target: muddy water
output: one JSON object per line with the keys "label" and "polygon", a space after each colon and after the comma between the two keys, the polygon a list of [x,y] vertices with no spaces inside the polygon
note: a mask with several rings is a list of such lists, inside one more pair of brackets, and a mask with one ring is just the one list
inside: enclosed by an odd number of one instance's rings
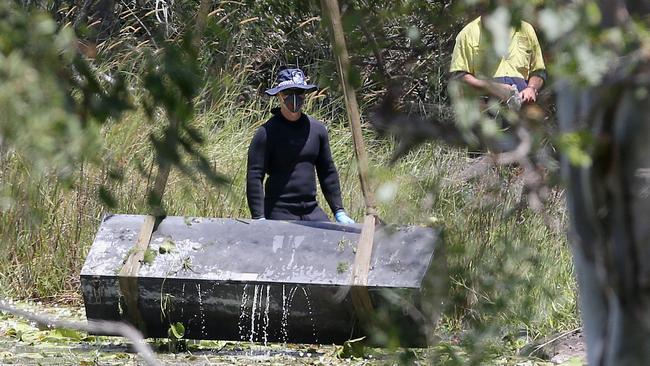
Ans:
{"label": "muddy water", "polygon": [[[149,344],[156,352],[156,356],[163,365],[355,365],[393,364],[388,361],[391,357],[378,351],[366,359],[343,359],[336,357],[342,347],[267,343],[269,300],[273,295],[268,286],[248,287],[252,295],[242,300],[242,308],[248,310],[239,323],[245,322],[254,332],[246,333],[242,342],[203,341],[187,341],[188,351],[174,354],[169,352],[167,340],[149,340]],[[127,343],[121,337],[93,337],[76,331],[41,330],[24,320],[7,314],[0,313],[0,365],[12,364],[23,365],[142,365],[142,361],[137,355],[132,353]],[[34,312],[45,313],[54,318],[81,321],[85,319],[83,308],[44,306],[40,304],[23,303],[14,305]],[[290,301],[288,297],[285,302],[288,314],[290,307]],[[289,294],[294,295],[300,290],[293,289]]]}
{"label": "muddy water", "polygon": [[[273,294],[266,285],[249,286],[242,299],[242,315],[240,325],[241,342],[206,341],[188,341],[186,352],[170,353],[167,339],[148,340],[149,345],[155,350],[157,359],[164,365],[314,365],[399,365],[400,351],[390,351],[379,349],[367,349],[365,359],[339,358],[343,350],[341,346],[322,346],[272,343],[264,342],[270,331],[263,326],[268,323],[268,305],[273,296],[282,296],[282,305],[286,312],[283,316],[284,321],[290,314],[291,303],[296,296],[308,296],[307,292],[293,286],[283,289],[282,294]],[[121,337],[93,337],[83,333],[66,330],[41,330],[24,320],[7,314],[0,313],[0,365],[14,364],[19,365],[143,365],[141,359],[131,351],[127,343]],[[557,364],[567,366],[584,365],[584,348],[581,352],[563,353],[546,362],[538,359],[523,359],[516,357],[501,356],[490,365],[524,365],[529,366]],[[47,306],[31,303],[13,303],[19,308],[48,315],[54,318],[78,321],[86,320],[83,308]],[[416,350],[415,359],[409,359],[408,365],[428,365],[427,350]],[[254,330],[258,336],[252,343],[250,329]]]}

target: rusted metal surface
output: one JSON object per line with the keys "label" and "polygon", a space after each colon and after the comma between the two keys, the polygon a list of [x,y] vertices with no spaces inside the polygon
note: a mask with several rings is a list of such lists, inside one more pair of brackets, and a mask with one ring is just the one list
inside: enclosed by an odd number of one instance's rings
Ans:
{"label": "rusted metal surface", "polygon": [[[150,263],[142,263],[137,278],[139,309],[146,324],[146,334],[151,337],[166,337],[169,324],[179,322],[185,325],[187,338],[324,343],[339,343],[364,332],[357,326],[350,294],[341,299],[334,295],[350,285],[356,245],[361,229],[360,225],[342,225],[331,223],[260,221],[182,217],[166,217],[152,234],[149,249],[157,254]],[[433,256],[437,233],[428,227],[382,229],[376,232],[367,285],[372,302],[379,309],[391,308],[381,292],[391,290],[418,307],[420,301],[422,285]],[[145,216],[131,215],[110,215],[103,220],[81,273],[81,282],[88,319],[128,319],[128,301],[120,290],[118,277],[123,263],[135,244]],[[417,329],[419,325],[399,308],[390,309],[406,329]],[[423,344],[423,334],[415,334],[404,343],[415,345]]]}

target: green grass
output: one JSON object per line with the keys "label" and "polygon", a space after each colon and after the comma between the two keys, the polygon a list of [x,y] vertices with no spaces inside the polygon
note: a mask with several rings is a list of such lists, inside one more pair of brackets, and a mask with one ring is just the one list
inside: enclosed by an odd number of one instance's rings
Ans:
{"label": "green grass", "polygon": [[[454,177],[471,163],[463,150],[443,146],[433,142],[422,145],[390,167],[388,163],[394,144],[390,139],[380,139],[368,128],[364,132],[367,141],[373,186],[378,193],[379,215],[385,222],[414,225],[427,225],[434,221],[445,233],[449,270],[451,299],[446,305],[441,328],[451,332],[473,326],[486,334],[494,331],[503,336],[525,333],[529,338],[575,327],[577,323],[575,286],[565,230],[566,222],[563,198],[560,191],[555,192],[543,216],[525,209],[513,212],[518,200],[518,180],[516,168],[496,168],[475,180],[462,181]],[[105,126],[102,131],[104,142],[101,163],[76,165],[70,181],[61,182],[55,176],[33,177],[19,155],[4,152],[0,178],[6,197],[14,198],[13,203],[4,199],[0,219],[0,239],[3,244],[0,255],[0,291],[5,297],[78,300],[78,275],[105,208],[98,198],[98,187],[108,186],[116,201],[115,213],[147,213],[146,192],[156,175],[148,135],[165,123],[162,119],[153,125],[139,112],[132,112],[120,121]],[[221,217],[249,217],[245,189],[246,152],[255,129],[267,119],[274,100],[255,98],[239,103],[237,83],[225,83],[213,96],[213,108],[197,115],[192,124],[206,136],[206,143],[201,148],[217,170],[230,178],[230,184],[215,187],[202,178],[190,178],[175,171],[170,176],[164,200],[169,215]],[[354,219],[362,220],[363,202],[354,162],[351,136],[340,107],[341,99],[332,99],[327,105],[318,99],[307,104],[307,111],[324,122],[329,130],[333,156],[340,173],[344,205]],[[121,169],[124,177],[122,181],[109,180],[109,167]]]}

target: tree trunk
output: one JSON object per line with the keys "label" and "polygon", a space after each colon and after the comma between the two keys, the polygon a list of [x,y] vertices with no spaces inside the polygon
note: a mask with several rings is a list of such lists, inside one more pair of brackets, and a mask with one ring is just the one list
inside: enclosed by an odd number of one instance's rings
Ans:
{"label": "tree trunk", "polygon": [[77,15],[73,24],[73,29],[78,30],[80,26],[86,22],[87,20],[88,14],[90,9],[91,9],[93,2],[93,0],[84,0],[83,4],[80,9],[79,13]]}
{"label": "tree trunk", "polygon": [[589,167],[572,166],[567,161],[563,161],[563,173],[568,182],[567,198],[570,215],[570,233],[580,297],[589,364],[607,366],[650,365],[650,142],[650,96],[638,93],[636,86],[619,86],[588,90],[579,90],[566,83],[558,84],[558,116],[562,132],[567,133],[588,130],[596,140],[590,150],[593,161]]}
{"label": "tree trunk", "polygon": [[[626,81],[609,82],[592,89],[578,89],[567,82],[557,83],[558,115],[561,131],[565,133],[588,131],[594,138],[593,144],[587,148],[592,158],[592,165],[583,167],[570,165],[568,161],[563,161],[563,174],[568,183],[567,199],[570,216],[570,235],[578,284],[587,350],[588,364],[607,366],[650,365],[650,96],[646,85],[635,82],[633,75],[626,75]],[[605,29],[618,26],[624,29],[630,21],[629,15],[641,17],[648,12],[647,1],[635,2],[627,0],[600,0],[599,4],[603,17],[600,25]],[[642,71],[649,69],[648,57],[625,69]]]}
{"label": "tree trunk", "polygon": [[201,44],[201,40],[205,31],[207,21],[207,17],[211,7],[211,0],[201,0],[196,16],[196,26],[194,30],[193,45],[198,52]]}

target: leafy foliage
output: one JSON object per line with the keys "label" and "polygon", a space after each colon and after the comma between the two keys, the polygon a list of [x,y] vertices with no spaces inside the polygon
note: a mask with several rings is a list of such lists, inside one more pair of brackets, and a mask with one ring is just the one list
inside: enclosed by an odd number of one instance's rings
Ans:
{"label": "leafy foliage", "polygon": [[45,14],[27,13],[8,2],[3,2],[0,7],[0,83],[3,87],[0,93],[0,133],[2,137],[2,147],[20,154],[37,175],[52,170],[62,178],[69,177],[72,171],[70,165],[83,159],[97,162],[100,144],[98,127],[110,117],[117,118],[130,106],[123,81],[119,80],[108,86],[102,86],[92,71],[90,65],[77,51],[76,37],[70,28],[58,29],[56,23]]}
{"label": "leafy foliage", "polygon": [[[147,212],[162,199],[149,194],[154,169],[173,165],[179,171],[171,174],[165,213],[202,216],[240,216],[246,213],[242,186],[246,144],[271,105],[256,95],[270,85],[276,65],[296,62],[325,89],[307,103],[310,113],[328,122],[334,154],[340,168],[346,201],[353,215],[361,210],[340,99],[331,48],[317,2],[245,1],[212,3],[204,34],[192,34],[197,2],[173,1],[163,12],[151,2],[89,1],[44,2],[40,7],[54,15],[56,23],[37,9],[0,4],[0,108],[9,112],[0,116],[3,153],[2,240],[9,238],[15,250],[0,256],[9,269],[0,279],[22,296],[45,296],[76,288],[75,278],[101,212],[105,207],[126,212]],[[586,165],[592,139],[579,135],[547,139],[554,127],[543,111],[530,109],[521,117],[505,111],[504,125],[485,118],[471,101],[449,98],[446,70],[455,33],[476,11],[457,1],[343,1],[343,14],[353,61],[353,74],[360,87],[364,109],[379,131],[366,131],[378,185],[389,188],[379,213],[389,220],[421,224],[431,217],[447,230],[450,287],[441,329],[458,336],[443,340],[437,358],[451,364],[479,363],[495,354],[495,344],[532,338],[576,323],[575,296],[563,230],[565,220],[559,193],[542,183],[543,173],[528,181],[528,171],[542,171],[552,178],[557,166],[553,142]],[[553,75],[579,75],[583,83],[595,83],[605,75],[599,59],[608,47],[592,48],[598,39],[586,38],[573,49],[571,34],[584,25],[594,28],[595,10],[547,5],[543,9],[530,2],[516,1],[508,4],[492,1],[487,9],[508,11],[510,21],[540,17],[539,25],[555,48],[549,48]],[[465,148],[449,148],[427,142],[435,138],[476,149],[495,146],[500,140],[522,141],[516,130],[528,134],[532,148],[523,158],[525,173],[506,167],[489,168],[465,180],[457,174],[467,166]],[[386,327],[377,329],[377,337],[392,345],[390,318]],[[53,284],[46,282],[43,263],[56,262]],[[544,199],[536,214],[522,205],[536,196]],[[30,193],[17,188],[25,176],[38,177],[28,185]],[[44,212],[36,215],[21,210],[30,203]],[[229,172],[230,186],[217,186],[227,180],[215,171]],[[191,262],[183,261],[182,270],[192,270]],[[76,189],[65,193],[61,181]],[[26,224],[36,216],[43,225]],[[392,151],[394,166],[385,169]],[[614,40],[622,34],[612,33],[605,38]],[[405,352],[404,363],[413,358]],[[192,48],[198,36],[199,49]],[[94,201],[99,196],[104,208]]]}

